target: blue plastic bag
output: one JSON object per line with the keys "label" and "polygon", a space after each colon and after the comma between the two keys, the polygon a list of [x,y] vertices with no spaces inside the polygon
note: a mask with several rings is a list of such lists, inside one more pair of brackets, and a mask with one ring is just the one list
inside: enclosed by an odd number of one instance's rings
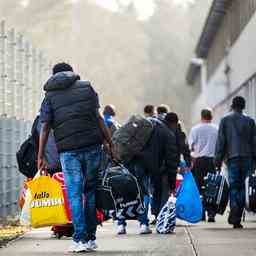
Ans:
{"label": "blue plastic bag", "polygon": [[201,200],[199,192],[196,184],[192,174],[191,172],[188,172],[183,175],[184,178],[180,188],[176,196],[177,196],[176,207],[176,214],[177,218],[184,220],[191,223],[196,223],[200,221],[201,222],[203,209]]}

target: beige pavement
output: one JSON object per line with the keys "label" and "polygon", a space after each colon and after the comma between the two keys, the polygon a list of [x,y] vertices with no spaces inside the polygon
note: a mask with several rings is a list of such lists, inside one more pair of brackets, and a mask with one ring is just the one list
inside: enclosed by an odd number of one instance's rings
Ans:
{"label": "beige pavement", "polygon": [[[244,224],[245,230],[233,230],[230,226],[225,223],[224,217],[217,217],[217,223],[212,224],[202,223],[195,225],[184,225],[184,223],[178,222],[178,226],[175,234],[171,235],[159,235],[154,233],[150,235],[138,235],[138,226],[137,222],[132,221],[128,223],[127,230],[128,234],[123,236],[117,236],[115,227],[112,222],[105,223],[104,226],[99,228],[97,242],[100,248],[95,252],[85,254],[92,255],[122,255],[120,256],[129,255],[136,256],[134,255],[179,256],[191,256],[195,255],[206,256],[230,256],[256,256],[256,216],[249,216]],[[0,249],[0,256],[29,256],[33,255],[38,256],[42,255],[47,256],[54,255],[73,255],[67,252],[71,239],[63,238],[59,240],[51,238],[49,229],[40,229],[34,230],[26,234],[23,238],[8,245],[6,248]]]}

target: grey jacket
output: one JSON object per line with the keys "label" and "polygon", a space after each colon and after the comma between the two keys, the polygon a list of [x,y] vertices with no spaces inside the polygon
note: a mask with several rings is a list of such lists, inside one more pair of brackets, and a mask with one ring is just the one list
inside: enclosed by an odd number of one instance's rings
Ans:
{"label": "grey jacket", "polygon": [[251,158],[256,159],[256,130],[255,121],[251,118],[242,113],[236,112],[231,112],[221,120],[219,128],[217,143],[216,145],[215,160],[217,166],[220,166],[223,160],[227,158],[227,160],[238,157],[247,157]]}

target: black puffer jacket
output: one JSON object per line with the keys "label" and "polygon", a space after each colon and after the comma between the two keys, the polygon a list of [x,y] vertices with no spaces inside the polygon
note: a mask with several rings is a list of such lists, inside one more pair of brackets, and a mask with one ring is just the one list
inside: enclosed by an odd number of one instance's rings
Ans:
{"label": "black puffer jacket", "polygon": [[49,79],[44,87],[46,94],[45,99],[50,109],[52,118],[51,126],[54,130],[54,134],[58,150],[60,152],[70,151],[94,145],[100,145],[102,142],[102,136],[99,125],[98,116],[98,112],[99,104],[97,95],[88,81],[81,81],[79,76],[72,72],[59,72]]}
{"label": "black puffer jacket", "polygon": [[245,157],[256,158],[256,130],[255,121],[251,118],[247,116],[242,113],[236,112],[232,112],[222,119],[220,123],[217,142],[216,146],[215,161],[217,166],[220,166],[225,157],[226,160],[234,158],[239,157]]}
{"label": "black puffer jacket", "polygon": [[[150,120],[154,123],[154,130],[152,134],[151,138],[141,153],[135,157],[134,161],[145,168],[146,172],[153,176],[156,175],[161,175],[163,170],[168,174],[170,185],[171,183],[171,188],[175,188],[176,176],[176,172],[178,164],[178,148],[177,148],[175,136],[172,131],[167,128],[161,121],[154,119]],[[162,167],[165,166],[165,168]]]}

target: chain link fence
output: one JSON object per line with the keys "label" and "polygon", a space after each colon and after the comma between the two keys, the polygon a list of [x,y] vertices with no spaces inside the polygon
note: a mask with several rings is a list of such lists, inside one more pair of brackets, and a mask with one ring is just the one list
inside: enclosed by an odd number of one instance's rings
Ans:
{"label": "chain link fence", "polygon": [[24,37],[22,34],[17,34],[14,29],[8,29],[4,20],[0,24],[0,219],[16,215],[18,210],[18,198],[24,177],[18,172],[16,160],[16,153],[20,145],[27,137],[30,132],[32,122],[39,109],[43,96],[42,84],[43,85],[50,73],[50,63],[42,52],[33,47]]}

